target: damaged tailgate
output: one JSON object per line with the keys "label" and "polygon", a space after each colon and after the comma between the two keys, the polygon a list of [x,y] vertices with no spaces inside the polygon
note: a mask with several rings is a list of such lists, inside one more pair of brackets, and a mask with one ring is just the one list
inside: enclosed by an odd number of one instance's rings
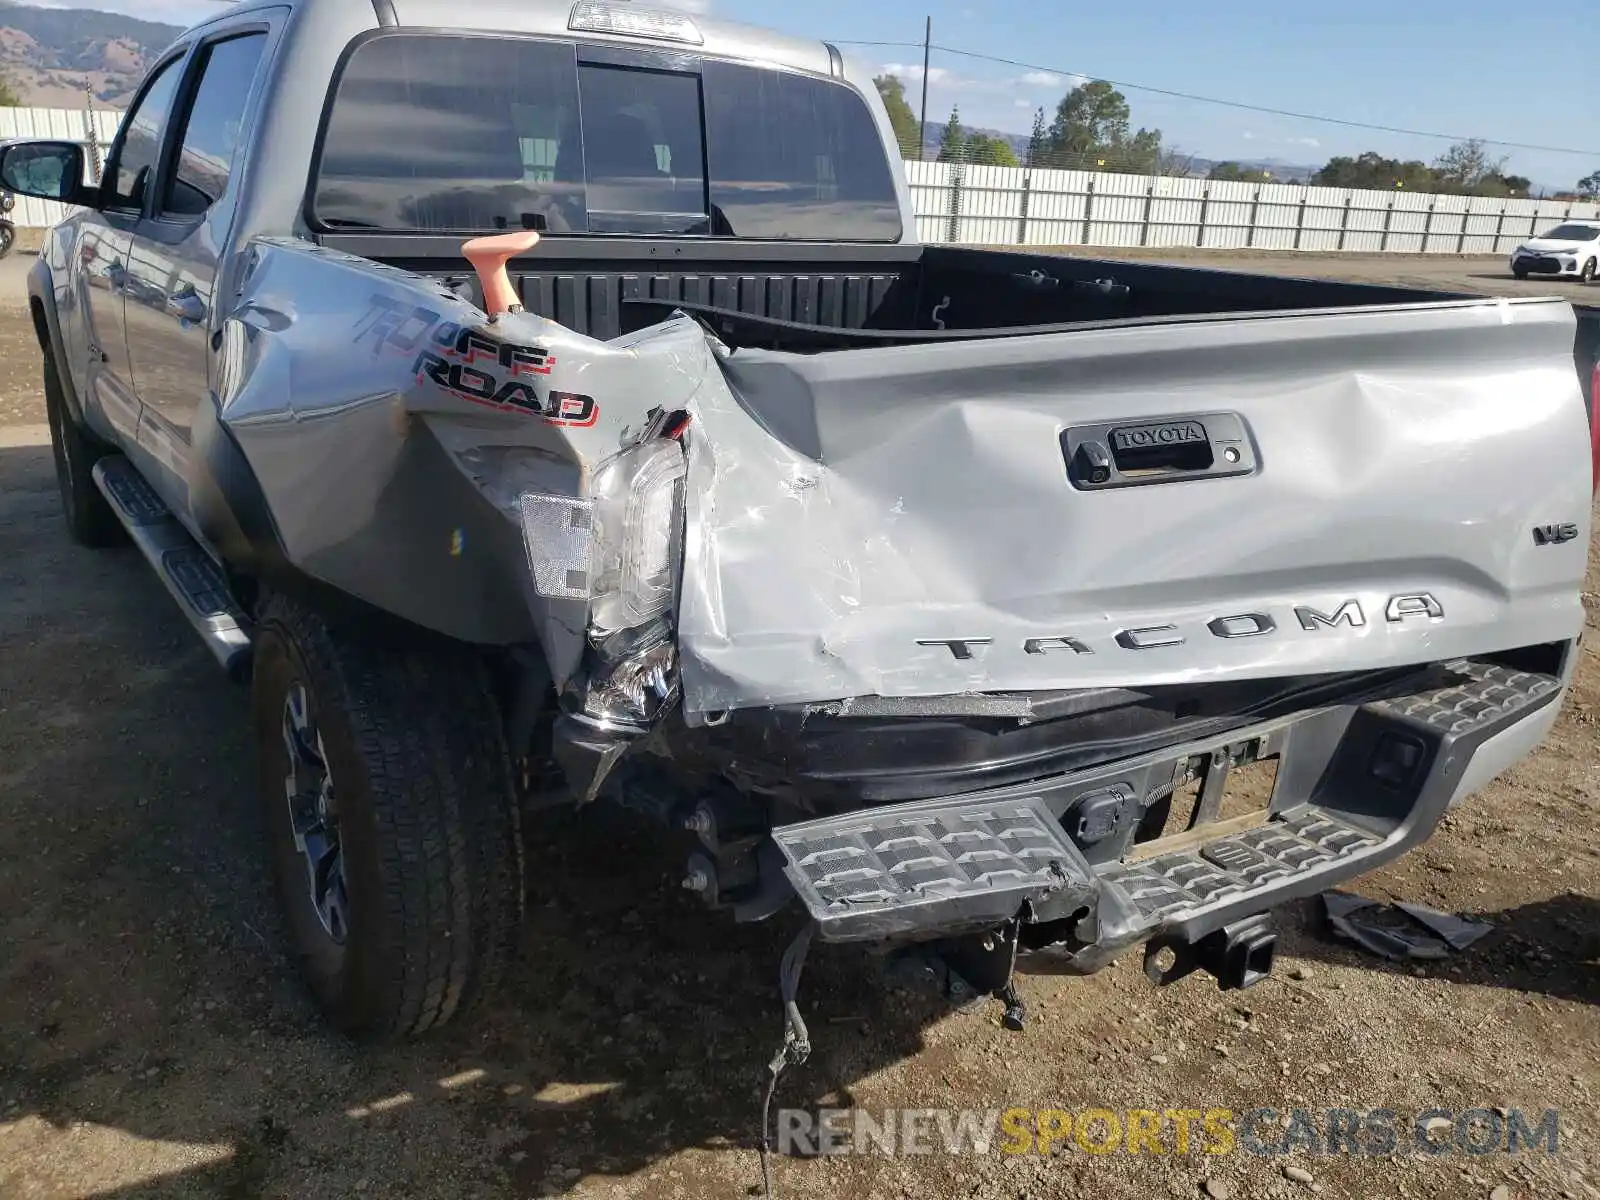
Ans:
{"label": "damaged tailgate", "polygon": [[1564,302],[1503,300],[1128,324],[1041,335],[811,354],[742,350],[719,363],[728,386],[700,392],[689,446],[688,525],[679,629],[686,714],[692,722],[727,709],[862,696],[908,697],[1097,686],[1147,686],[1390,667],[1568,639],[1578,634],[1590,512],[1588,431],[1571,360],[1575,317]]}

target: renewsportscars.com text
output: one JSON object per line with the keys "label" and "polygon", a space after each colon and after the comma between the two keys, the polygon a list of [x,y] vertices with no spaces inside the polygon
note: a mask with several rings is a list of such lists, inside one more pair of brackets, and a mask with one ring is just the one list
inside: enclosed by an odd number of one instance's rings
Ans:
{"label": "renewsportscars.com text", "polygon": [[1241,1152],[1263,1156],[1289,1154],[1386,1156],[1407,1152],[1426,1156],[1557,1153],[1560,1117],[1553,1108],[1534,1115],[1516,1109],[1476,1108],[1459,1111],[1437,1108],[1405,1113],[1391,1109],[1279,1109],[1264,1107],[1241,1111],[1223,1108],[1109,1109],[1036,1109],[1016,1108],[978,1110],[934,1109],[783,1109],[778,1112],[776,1148],[780,1154],[807,1156],[852,1154],[901,1155],[1048,1155],[1065,1153],[1154,1155],[1183,1154],[1229,1155]]}

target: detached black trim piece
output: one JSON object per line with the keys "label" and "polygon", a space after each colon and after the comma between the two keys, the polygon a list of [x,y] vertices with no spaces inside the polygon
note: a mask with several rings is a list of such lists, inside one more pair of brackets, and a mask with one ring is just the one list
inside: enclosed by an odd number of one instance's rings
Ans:
{"label": "detached black trim piece", "polygon": [[372,0],[377,19],[381,27],[397,27],[399,23],[395,8],[392,0]]}

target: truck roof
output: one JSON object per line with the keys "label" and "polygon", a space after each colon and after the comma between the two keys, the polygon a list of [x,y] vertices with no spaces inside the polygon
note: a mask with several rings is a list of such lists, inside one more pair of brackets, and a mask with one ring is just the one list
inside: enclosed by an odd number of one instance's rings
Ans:
{"label": "truck roof", "polygon": [[[457,0],[288,0],[288,6],[297,9],[343,8],[400,27],[566,36],[576,33],[585,39],[682,49],[725,57],[750,60],[826,75],[844,74],[840,52],[825,42],[783,35],[766,29],[660,5],[638,4],[630,0],[478,0],[466,5]],[[661,13],[691,24],[701,41],[689,42],[634,33],[613,34],[587,28],[575,31],[570,26],[579,7],[609,9],[636,14]],[[242,0],[211,17],[215,20],[247,8],[284,6],[285,0]]]}

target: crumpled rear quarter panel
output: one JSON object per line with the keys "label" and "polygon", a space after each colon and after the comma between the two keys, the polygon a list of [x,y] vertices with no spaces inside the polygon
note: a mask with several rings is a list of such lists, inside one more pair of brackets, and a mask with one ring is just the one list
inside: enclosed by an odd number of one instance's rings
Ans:
{"label": "crumpled rear quarter panel", "polygon": [[259,480],[289,561],[315,579],[439,633],[477,643],[543,642],[559,681],[576,665],[587,614],[583,603],[535,596],[517,519],[517,496],[528,490],[580,496],[591,470],[620,449],[651,407],[686,408],[704,379],[717,374],[704,338],[695,324],[677,319],[612,342],[597,342],[542,318],[519,313],[495,321],[433,279],[293,239],[262,239],[251,246],[254,260],[224,334],[216,372],[221,416]]}

